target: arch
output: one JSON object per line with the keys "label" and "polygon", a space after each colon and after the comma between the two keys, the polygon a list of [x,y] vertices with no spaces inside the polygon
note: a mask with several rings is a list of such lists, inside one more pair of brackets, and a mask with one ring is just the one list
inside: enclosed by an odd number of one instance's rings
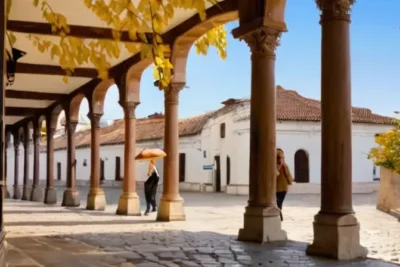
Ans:
{"label": "arch", "polygon": [[140,103],[140,84],[143,73],[152,63],[151,59],[146,58],[138,63],[130,67],[128,71],[121,76],[116,82],[119,92],[119,103],[121,104],[131,102]]}
{"label": "arch", "polygon": [[[215,27],[238,19],[237,5],[236,7],[229,3],[231,1],[225,1],[221,3],[219,11],[215,12],[208,12],[206,20],[196,24],[188,30],[183,34],[178,37],[174,40],[173,45],[171,49],[171,62],[174,67],[173,72],[173,78],[172,83],[186,83],[186,72],[187,60],[189,52],[193,44],[202,36]],[[221,10],[224,10],[224,6],[226,6],[228,11],[221,13]]]}
{"label": "arch", "polygon": [[307,151],[303,149],[300,149],[296,151],[295,156],[295,182],[298,183],[309,183],[310,180],[309,175],[309,155]]}
{"label": "arch", "polygon": [[87,100],[89,101],[89,113],[92,112],[95,114],[103,114],[104,112],[104,103],[105,97],[109,88],[115,83],[113,79],[110,79],[102,81],[95,87],[91,95],[91,99]]}
{"label": "arch", "polygon": [[[79,94],[75,96],[74,96],[69,103],[69,107],[66,109],[65,110],[66,112],[65,117],[67,118],[68,114],[71,121],[79,121],[79,112],[81,104],[83,99],[86,98],[84,94]],[[88,101],[90,104],[89,100]]]}

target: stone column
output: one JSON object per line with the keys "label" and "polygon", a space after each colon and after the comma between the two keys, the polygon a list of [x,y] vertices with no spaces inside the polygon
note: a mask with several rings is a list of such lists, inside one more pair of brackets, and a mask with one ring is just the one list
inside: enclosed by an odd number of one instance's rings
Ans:
{"label": "stone column", "polygon": [[41,139],[40,129],[39,125],[35,125],[33,130],[33,134],[34,154],[33,176],[32,193],[31,191],[30,201],[43,201],[43,193],[39,185],[39,171],[40,165],[39,167],[40,161],[40,137]]}
{"label": "stone column", "polygon": [[25,125],[24,132],[24,138],[23,142],[24,150],[24,168],[23,187],[22,200],[29,200],[31,195],[31,188],[29,185],[29,128]]}
{"label": "stone column", "polygon": [[319,212],[314,218],[314,243],[307,248],[307,254],[331,257],[342,260],[348,260],[360,257],[366,257],[368,251],[360,245],[360,227],[353,210],[352,203],[352,124],[350,54],[350,39],[349,35],[350,17],[350,7],[353,1],[349,0],[345,1],[332,0],[328,1],[316,1],[322,11],[321,20],[322,29],[321,92],[321,111],[322,115],[321,130],[322,149],[321,160],[321,208]]}
{"label": "stone column", "polygon": [[140,201],[139,197],[136,192],[136,164],[135,160],[136,148],[136,123],[135,110],[139,102],[130,102],[126,103],[120,103],[124,111],[125,129],[124,161],[124,168],[123,191],[119,199],[118,207],[116,213],[119,215],[128,215],[139,216],[141,215],[140,206]]}
{"label": "stone column", "polygon": [[157,221],[181,221],[185,220],[184,205],[184,201],[179,192],[179,125],[178,116],[179,94],[180,90],[184,87],[183,83],[170,84],[170,87],[165,89],[164,93],[165,95],[165,117],[164,148],[167,155],[164,159],[163,172],[164,176],[163,189],[163,193],[161,198],[157,215]]}
{"label": "stone column", "polygon": [[252,241],[261,243],[288,239],[286,233],[281,228],[280,212],[276,205],[276,100],[275,73],[275,50],[278,45],[281,32],[277,30],[265,27],[261,27],[253,30],[240,33],[239,38],[245,40],[249,46],[251,51],[251,98],[250,121],[250,144],[249,199],[244,216],[244,228],[240,229],[239,234],[239,240],[244,241]]}
{"label": "stone column", "polygon": [[89,113],[88,116],[91,121],[91,169],[90,184],[90,188],[87,199],[87,210],[105,210],[106,205],[106,201],[105,194],[102,188],[100,188],[100,120],[102,114]]}
{"label": "stone column", "polygon": [[8,139],[6,138],[7,145],[5,146],[4,150],[5,158],[4,156],[5,171],[4,176],[5,186],[4,184],[5,194],[6,198],[11,198],[10,191],[9,193],[8,186],[7,176],[8,164],[8,158],[7,154],[8,144]]}
{"label": "stone column", "polygon": [[13,190],[14,188],[13,195],[13,199],[20,199],[21,197],[21,192],[19,186],[19,155],[20,149],[19,150],[20,143],[19,136],[20,135],[16,134],[14,136],[14,183]]}
{"label": "stone column", "polygon": [[74,135],[78,121],[72,121],[67,117],[70,115],[67,115],[66,125],[67,129],[67,179],[66,188],[64,192],[63,197],[62,206],[73,207],[80,207],[80,199],[79,192],[76,188],[76,184],[75,169],[76,168],[75,161],[75,139]]}
{"label": "stone column", "polygon": [[53,137],[54,135],[55,129],[56,128],[51,126],[51,117],[46,120],[47,149],[47,167],[46,172],[47,170],[46,185],[44,204],[53,204],[57,203],[57,192],[55,188],[54,187],[54,141]]}

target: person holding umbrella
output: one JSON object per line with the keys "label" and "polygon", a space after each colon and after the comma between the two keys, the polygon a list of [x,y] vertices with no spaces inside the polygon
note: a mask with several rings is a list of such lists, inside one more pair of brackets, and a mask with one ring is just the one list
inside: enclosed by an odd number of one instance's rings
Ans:
{"label": "person holding umbrella", "polygon": [[160,179],[158,171],[155,165],[155,161],[160,158],[164,158],[166,155],[166,153],[160,149],[143,149],[135,158],[135,160],[145,161],[150,161],[147,175],[149,176],[144,185],[144,190],[146,202],[146,210],[144,215],[148,215],[151,207],[153,212],[157,211],[156,197],[158,185]]}
{"label": "person holding umbrella", "polygon": [[154,212],[157,210],[156,197],[159,179],[160,179],[157,169],[155,165],[155,160],[150,160],[149,165],[148,172],[148,176],[149,176],[144,185],[145,193],[146,204],[146,208],[145,215],[147,215],[150,211],[150,206],[152,207],[152,211],[150,212]]}

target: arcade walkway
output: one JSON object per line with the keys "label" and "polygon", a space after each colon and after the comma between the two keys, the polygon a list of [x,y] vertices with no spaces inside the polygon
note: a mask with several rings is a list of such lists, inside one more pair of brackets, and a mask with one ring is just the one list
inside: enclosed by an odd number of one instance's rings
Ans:
{"label": "arcade walkway", "polygon": [[[314,195],[310,196],[290,195],[285,203],[283,228],[287,231],[291,242],[263,246],[235,241],[237,230],[242,224],[244,208],[247,197],[228,196],[224,194],[183,194],[188,221],[164,223],[155,221],[155,214],[139,217],[122,217],[114,215],[120,191],[115,189],[106,189],[108,206],[106,212],[91,212],[84,209],[85,205],[76,209],[66,209],[59,206],[46,206],[40,203],[7,200],[5,207],[5,226],[8,232],[7,239],[10,251],[8,256],[9,266],[38,266],[55,267],[72,266],[77,267],[100,266],[118,266],[122,267],[143,266],[155,267],[162,266],[277,266],[395,266],[400,261],[400,240],[396,237],[400,236],[400,223],[392,217],[375,210],[375,194],[353,196],[355,210],[361,223],[361,242],[370,250],[369,257],[393,262],[385,263],[372,260],[353,263],[338,263],[323,259],[312,258],[305,255],[306,244],[312,242],[312,219],[318,210],[320,196]],[[81,195],[85,196],[88,188],[81,188]]]}

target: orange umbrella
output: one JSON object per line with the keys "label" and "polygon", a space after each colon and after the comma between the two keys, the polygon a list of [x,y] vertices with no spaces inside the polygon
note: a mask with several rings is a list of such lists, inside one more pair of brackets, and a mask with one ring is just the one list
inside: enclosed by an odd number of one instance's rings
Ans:
{"label": "orange umbrella", "polygon": [[145,149],[141,151],[137,156],[136,154],[135,160],[140,160],[145,161],[154,160],[166,157],[167,156],[165,152],[162,150],[157,148],[155,149]]}

